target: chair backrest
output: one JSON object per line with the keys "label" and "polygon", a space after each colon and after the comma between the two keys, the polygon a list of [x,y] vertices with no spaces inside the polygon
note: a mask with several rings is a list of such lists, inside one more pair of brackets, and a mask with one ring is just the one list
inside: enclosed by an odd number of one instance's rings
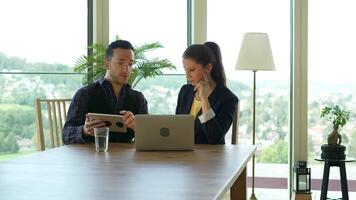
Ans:
{"label": "chair backrest", "polygon": [[238,101],[236,108],[233,121],[232,133],[231,136],[232,136],[231,140],[231,144],[238,144],[239,128],[239,114],[240,108],[240,104]]}
{"label": "chair backrest", "polygon": [[[58,147],[63,145],[62,138],[63,131],[63,127],[67,117],[67,108],[70,103],[71,99],[41,99],[37,98],[35,101],[36,123],[37,133],[37,139],[38,149],[43,152],[46,148],[44,122],[47,121],[48,123],[48,129],[49,141],[52,148]],[[47,110],[47,113],[44,111]]]}

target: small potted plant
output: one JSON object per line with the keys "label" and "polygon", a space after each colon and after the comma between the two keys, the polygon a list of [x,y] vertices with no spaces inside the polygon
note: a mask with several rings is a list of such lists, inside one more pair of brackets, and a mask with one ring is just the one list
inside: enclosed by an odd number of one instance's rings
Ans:
{"label": "small potted plant", "polygon": [[320,117],[321,119],[325,119],[333,124],[333,131],[328,136],[327,140],[328,144],[326,144],[322,145],[321,150],[322,148],[322,153],[321,157],[323,158],[334,159],[345,159],[346,156],[344,152],[345,152],[346,147],[342,145],[341,144],[342,138],[339,132],[339,129],[343,127],[349,121],[350,117],[350,112],[345,110],[342,110],[337,104],[333,107],[326,106],[322,109]]}

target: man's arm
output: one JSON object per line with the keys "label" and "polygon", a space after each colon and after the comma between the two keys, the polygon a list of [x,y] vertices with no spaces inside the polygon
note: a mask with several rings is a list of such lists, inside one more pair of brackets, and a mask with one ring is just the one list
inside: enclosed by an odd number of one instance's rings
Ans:
{"label": "man's arm", "polygon": [[88,110],[89,96],[86,89],[81,89],[77,91],[77,92],[74,96],[71,102],[70,106],[68,110],[67,118],[63,131],[63,143],[66,144],[78,143],[82,143],[86,142],[87,138],[87,137],[83,135],[83,126],[85,122],[86,117],[85,115],[87,114]]}
{"label": "man's arm", "polygon": [[138,102],[139,102],[137,106],[138,106],[138,110],[136,111],[139,111],[135,114],[148,114],[148,110],[147,101],[142,93],[141,92],[138,98]]}

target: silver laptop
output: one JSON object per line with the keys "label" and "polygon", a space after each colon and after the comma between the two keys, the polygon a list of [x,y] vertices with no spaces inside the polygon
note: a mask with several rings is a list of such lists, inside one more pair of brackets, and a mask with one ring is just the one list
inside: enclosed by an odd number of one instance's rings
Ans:
{"label": "silver laptop", "polygon": [[194,115],[135,115],[135,142],[136,150],[193,150],[194,142]]}

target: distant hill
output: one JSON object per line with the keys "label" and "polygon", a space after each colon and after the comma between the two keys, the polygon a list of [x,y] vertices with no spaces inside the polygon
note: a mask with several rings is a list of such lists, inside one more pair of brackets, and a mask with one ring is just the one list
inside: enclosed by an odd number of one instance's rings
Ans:
{"label": "distant hill", "polygon": [[27,59],[16,57],[9,57],[4,53],[0,52],[0,71],[25,72],[73,72],[73,69],[66,65],[58,63],[52,63],[54,64],[48,63],[30,63],[25,60]]}

